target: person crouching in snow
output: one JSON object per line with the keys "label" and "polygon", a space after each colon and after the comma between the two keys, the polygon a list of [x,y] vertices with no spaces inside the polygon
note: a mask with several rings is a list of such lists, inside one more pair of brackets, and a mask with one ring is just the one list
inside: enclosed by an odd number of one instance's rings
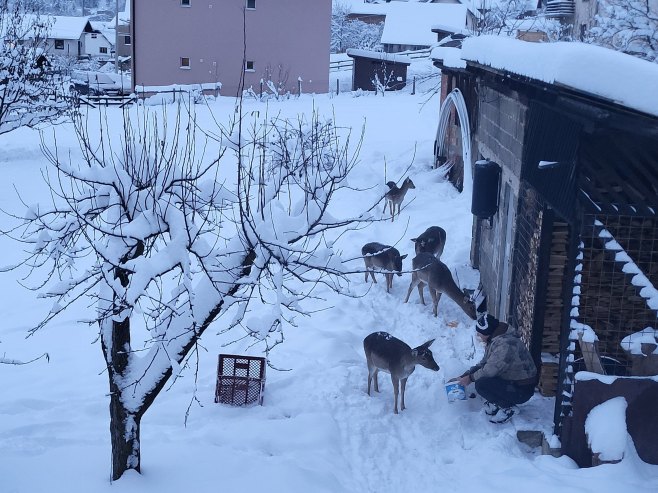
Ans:
{"label": "person crouching in snow", "polygon": [[459,377],[451,378],[450,382],[457,381],[465,387],[469,384],[474,382],[477,393],[485,399],[484,408],[492,423],[503,423],[508,421],[515,412],[514,406],[528,401],[534,393],[534,389],[537,382],[537,371],[536,366],[528,350],[519,336],[517,329],[505,323],[500,322],[493,316],[484,313],[477,321],[476,330],[479,337],[486,345],[485,354],[481,361]]}

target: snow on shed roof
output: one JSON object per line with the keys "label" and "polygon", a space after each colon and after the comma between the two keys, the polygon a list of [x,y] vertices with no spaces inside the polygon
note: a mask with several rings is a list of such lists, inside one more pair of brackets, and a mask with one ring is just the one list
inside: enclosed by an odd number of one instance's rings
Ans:
{"label": "snow on shed roof", "polygon": [[355,49],[347,49],[346,54],[351,57],[358,57],[370,59],[410,65],[412,61],[408,56],[394,53],[379,52]]}
{"label": "snow on shed roof", "polygon": [[[461,59],[468,61],[475,62],[544,82],[558,85],[614,102],[631,109],[658,116],[658,65],[620,52],[597,46],[577,42],[531,43],[507,37],[487,35],[464,39],[461,51]],[[433,51],[432,58],[440,59],[442,55]],[[446,66],[457,66],[445,60]]]}
{"label": "snow on shed roof", "polygon": [[448,26],[456,30],[463,30],[466,26],[467,7],[459,4],[411,3],[396,2],[389,4],[381,40],[385,44],[425,45],[430,46],[436,42],[436,34],[432,32],[432,27],[436,25]]}

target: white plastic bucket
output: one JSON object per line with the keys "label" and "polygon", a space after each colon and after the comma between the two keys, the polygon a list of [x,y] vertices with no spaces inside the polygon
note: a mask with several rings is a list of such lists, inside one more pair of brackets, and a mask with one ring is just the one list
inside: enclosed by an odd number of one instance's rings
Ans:
{"label": "white plastic bucket", "polygon": [[448,400],[450,403],[460,400],[466,400],[466,395],[464,386],[463,386],[457,382],[450,382],[445,384],[445,387]]}

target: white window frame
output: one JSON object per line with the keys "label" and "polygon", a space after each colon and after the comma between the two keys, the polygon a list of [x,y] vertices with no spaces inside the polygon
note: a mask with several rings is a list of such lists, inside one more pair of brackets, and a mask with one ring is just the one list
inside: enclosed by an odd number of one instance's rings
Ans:
{"label": "white window frame", "polygon": [[191,0],[180,0],[180,6],[183,7],[191,7]]}
{"label": "white window frame", "polygon": [[132,42],[131,35],[127,34],[129,35],[123,35],[123,37],[124,45],[128,46],[132,44]]}
{"label": "white window frame", "polygon": [[[245,72],[255,72],[255,62],[252,60],[249,60],[245,61],[245,69],[244,67]],[[251,67],[248,66],[251,65]]]}
{"label": "white window frame", "polygon": [[[255,10],[256,8],[256,0],[246,0],[245,4],[246,6],[245,8],[248,10]],[[253,2],[253,6],[251,8],[249,5],[250,1]]]}
{"label": "white window frame", "polygon": [[99,46],[99,53],[102,54],[108,54],[108,48],[106,47],[101,46],[100,48]]}
{"label": "white window frame", "polygon": [[[58,50],[64,50],[65,48],[65,43],[64,39],[55,39],[54,42],[54,48]],[[61,43],[61,47],[58,47],[58,43]]]}
{"label": "white window frame", "polygon": [[[191,58],[189,57],[180,57],[180,66],[179,68],[183,70],[190,70],[191,68]],[[186,61],[187,63],[184,62]]]}

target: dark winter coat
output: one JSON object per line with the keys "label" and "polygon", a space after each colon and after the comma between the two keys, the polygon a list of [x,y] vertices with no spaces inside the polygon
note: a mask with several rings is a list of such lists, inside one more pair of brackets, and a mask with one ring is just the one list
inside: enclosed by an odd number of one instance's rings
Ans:
{"label": "dark winter coat", "polygon": [[536,377],[537,371],[535,364],[528,350],[520,338],[516,328],[509,326],[503,334],[493,336],[488,342],[484,357],[479,363],[468,370],[465,374],[470,374],[473,381],[486,377],[496,377],[512,381],[526,381]]}

